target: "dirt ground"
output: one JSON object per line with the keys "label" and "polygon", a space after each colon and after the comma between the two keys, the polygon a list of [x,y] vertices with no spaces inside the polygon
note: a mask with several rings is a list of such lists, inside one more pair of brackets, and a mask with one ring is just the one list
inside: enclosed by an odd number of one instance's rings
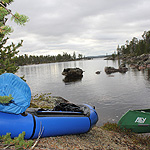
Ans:
{"label": "dirt ground", "polygon": [[124,135],[111,131],[107,131],[103,129],[100,127],[95,127],[88,132],[88,133],[77,135],[71,135],[54,137],[42,138],[40,140],[34,149],[37,150],[79,150],[83,149],[95,150],[93,149],[102,150],[146,150],[150,149],[150,147],[137,144],[134,143],[133,139],[132,139],[126,135]]}

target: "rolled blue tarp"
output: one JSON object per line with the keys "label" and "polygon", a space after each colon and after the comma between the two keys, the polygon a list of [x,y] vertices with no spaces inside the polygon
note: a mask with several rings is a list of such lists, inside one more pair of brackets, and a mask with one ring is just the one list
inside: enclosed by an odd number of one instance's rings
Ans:
{"label": "rolled blue tarp", "polygon": [[31,91],[29,87],[26,82],[21,79],[21,78],[16,75],[12,73],[5,73],[1,75],[0,76],[0,96],[7,96],[11,95],[13,97],[12,102],[8,103],[7,105],[2,103],[0,103],[0,111],[3,112],[9,113],[18,114],[25,112],[25,111],[30,105],[31,95]]}

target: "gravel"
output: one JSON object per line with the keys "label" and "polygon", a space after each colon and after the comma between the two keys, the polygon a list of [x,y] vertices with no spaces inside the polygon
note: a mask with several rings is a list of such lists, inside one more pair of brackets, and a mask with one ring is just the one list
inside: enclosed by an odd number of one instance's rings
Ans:
{"label": "gravel", "polygon": [[148,147],[141,145],[135,144],[131,138],[126,135],[122,135],[118,133],[111,131],[107,131],[103,129],[100,128],[102,127],[96,127],[95,125],[95,127],[88,132],[88,133],[76,135],[70,135],[54,137],[41,138],[40,140],[34,149],[37,150],[69,150],[74,149],[72,150],[86,149],[95,150],[93,149],[102,150],[145,150],[150,149],[150,147]]}

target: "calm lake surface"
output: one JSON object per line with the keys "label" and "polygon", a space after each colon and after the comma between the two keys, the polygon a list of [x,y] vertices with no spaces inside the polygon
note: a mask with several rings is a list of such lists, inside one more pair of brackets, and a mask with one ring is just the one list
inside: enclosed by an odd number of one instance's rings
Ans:
{"label": "calm lake surface", "polygon": [[[130,109],[141,109],[150,108],[150,70],[139,71],[135,70],[129,68],[128,72],[124,74],[119,73],[115,73],[110,76],[105,73],[104,68],[107,66],[118,68],[118,61],[104,60],[101,58],[97,59],[89,60],[66,62],[54,63],[34,65],[25,66],[21,66],[17,73],[18,76],[23,76],[24,74],[27,82],[30,87],[33,96],[37,94],[46,93],[50,92],[52,96],[59,96],[64,98],[74,103],[79,104],[86,103],[92,106],[96,106],[96,110],[99,116],[98,125],[102,125],[107,122],[117,122],[124,113]],[[85,71],[83,74],[83,78],[79,81],[66,83],[63,81],[64,77],[61,73],[62,73],[63,69],[69,67],[78,67]],[[98,75],[94,73],[99,70],[102,72]]]}

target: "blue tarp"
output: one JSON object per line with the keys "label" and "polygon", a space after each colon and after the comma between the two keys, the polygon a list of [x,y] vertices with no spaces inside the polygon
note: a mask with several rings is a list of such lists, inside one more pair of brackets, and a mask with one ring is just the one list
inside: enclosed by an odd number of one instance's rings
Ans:
{"label": "blue tarp", "polygon": [[17,114],[23,113],[30,105],[31,95],[31,91],[29,87],[25,81],[24,81],[19,77],[18,76],[11,73],[5,73],[1,75],[0,76],[0,96],[9,96],[11,94],[13,98],[13,102],[6,105],[0,103],[0,111],[3,112]]}

